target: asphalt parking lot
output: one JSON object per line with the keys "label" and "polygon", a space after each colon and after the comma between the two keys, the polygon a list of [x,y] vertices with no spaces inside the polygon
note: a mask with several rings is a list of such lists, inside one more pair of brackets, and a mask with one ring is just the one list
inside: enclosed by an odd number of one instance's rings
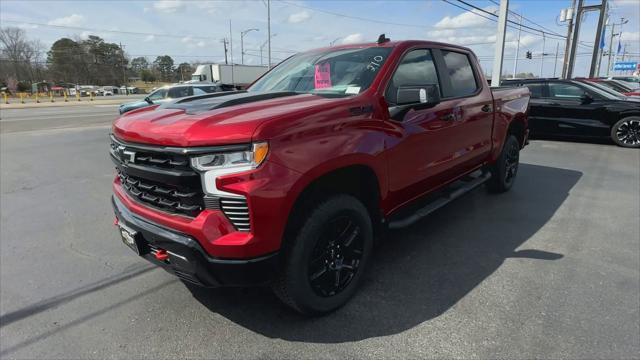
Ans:
{"label": "asphalt parking lot", "polygon": [[376,255],[363,287],[351,302],[330,316],[308,319],[292,313],[266,289],[193,289],[135,256],[118,238],[109,199],[114,171],[107,152],[109,123],[115,116],[116,107],[84,107],[2,111],[0,123],[1,204],[0,209],[0,358],[312,358],[638,358],[640,343],[640,151],[599,144],[535,140],[523,151],[518,179],[512,192],[492,196],[480,188],[408,229],[391,232],[376,249]]}

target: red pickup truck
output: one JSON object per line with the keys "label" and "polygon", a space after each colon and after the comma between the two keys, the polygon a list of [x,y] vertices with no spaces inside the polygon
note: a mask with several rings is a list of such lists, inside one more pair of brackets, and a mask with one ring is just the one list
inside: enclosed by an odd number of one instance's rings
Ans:
{"label": "red pickup truck", "polygon": [[382,37],[378,42],[320,49],[293,55],[265,74],[246,91],[195,96],[126,113],[113,122],[110,152],[116,167],[112,200],[122,241],[142,256],[186,281],[207,287],[224,286],[270,285],[284,302],[301,313],[324,313],[343,305],[354,293],[371,258],[373,242],[387,229],[407,226],[484,182],[492,192],[504,192],[514,184],[520,153],[528,139],[527,114],[530,93],[527,88],[490,89],[475,56],[468,48],[427,41],[390,41]]}

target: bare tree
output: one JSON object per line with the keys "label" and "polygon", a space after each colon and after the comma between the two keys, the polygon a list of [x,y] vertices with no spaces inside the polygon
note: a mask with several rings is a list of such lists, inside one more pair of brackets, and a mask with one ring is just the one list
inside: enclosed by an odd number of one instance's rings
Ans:
{"label": "bare tree", "polygon": [[0,28],[0,45],[2,46],[0,50],[3,58],[10,63],[10,66],[13,70],[13,76],[19,80],[22,80],[22,71],[25,51],[28,46],[28,42],[26,39],[26,34],[24,30],[16,27],[9,27],[5,28]]}

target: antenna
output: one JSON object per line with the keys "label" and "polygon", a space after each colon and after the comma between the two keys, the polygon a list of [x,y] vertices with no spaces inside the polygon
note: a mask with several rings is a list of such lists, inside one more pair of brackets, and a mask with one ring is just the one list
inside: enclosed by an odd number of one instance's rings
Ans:
{"label": "antenna", "polygon": [[381,34],[378,39],[377,42],[378,44],[382,44],[386,42],[388,42],[391,40],[388,38],[386,38],[385,34]]}

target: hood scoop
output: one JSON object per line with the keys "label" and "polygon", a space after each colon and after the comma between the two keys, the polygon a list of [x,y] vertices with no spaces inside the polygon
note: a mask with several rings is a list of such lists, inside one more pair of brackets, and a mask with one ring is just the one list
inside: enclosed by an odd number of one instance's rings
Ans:
{"label": "hood scoop", "polygon": [[179,109],[184,110],[186,114],[195,114],[221,108],[272,99],[290,96],[299,95],[299,93],[293,92],[279,92],[257,93],[259,92],[250,93],[246,91],[236,91],[232,92],[222,92],[190,97],[163,104],[157,109]]}

